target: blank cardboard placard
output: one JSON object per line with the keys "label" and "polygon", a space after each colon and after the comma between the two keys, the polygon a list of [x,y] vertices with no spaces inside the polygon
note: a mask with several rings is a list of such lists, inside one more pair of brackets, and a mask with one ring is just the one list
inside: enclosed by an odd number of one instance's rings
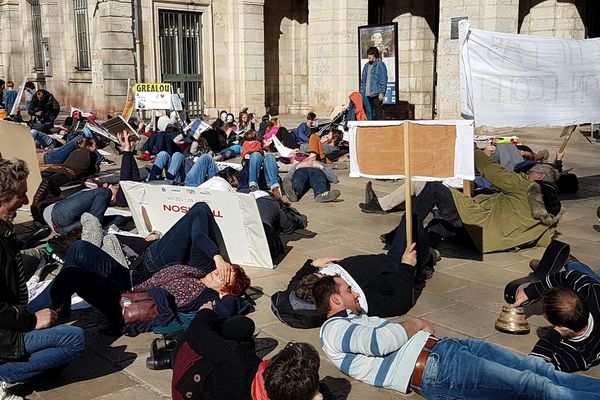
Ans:
{"label": "blank cardboard placard", "polygon": [[[410,149],[410,175],[415,176],[423,176],[444,178],[454,176],[454,169],[456,138],[456,125],[425,125],[409,123]],[[357,130],[356,141],[357,159],[361,173],[369,175],[404,175],[404,124],[400,125],[390,126],[359,126]]]}
{"label": "blank cardboard placard", "polygon": [[[23,160],[27,163],[29,170],[27,197],[31,200],[41,182],[41,175],[38,160],[36,155],[35,144],[29,128],[25,125],[21,125],[16,123],[4,121],[0,121],[0,153],[3,159],[19,158]],[[23,207],[29,208],[28,205]]]}

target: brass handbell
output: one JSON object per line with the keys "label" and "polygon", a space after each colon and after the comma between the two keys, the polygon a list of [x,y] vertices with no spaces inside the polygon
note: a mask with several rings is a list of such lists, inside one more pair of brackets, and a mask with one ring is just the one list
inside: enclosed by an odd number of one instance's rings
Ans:
{"label": "brass handbell", "polygon": [[496,330],[511,334],[528,334],[530,331],[530,326],[526,320],[526,316],[523,306],[516,307],[508,304],[503,306],[502,310],[495,324]]}

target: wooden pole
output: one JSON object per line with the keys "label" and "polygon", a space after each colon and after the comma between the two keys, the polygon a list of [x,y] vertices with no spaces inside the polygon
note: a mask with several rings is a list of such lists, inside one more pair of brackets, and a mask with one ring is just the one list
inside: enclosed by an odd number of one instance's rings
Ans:
{"label": "wooden pole", "polygon": [[406,229],[407,247],[413,243],[412,198],[412,186],[410,168],[410,122],[408,121],[403,123],[404,129],[404,160],[405,190],[405,211]]}

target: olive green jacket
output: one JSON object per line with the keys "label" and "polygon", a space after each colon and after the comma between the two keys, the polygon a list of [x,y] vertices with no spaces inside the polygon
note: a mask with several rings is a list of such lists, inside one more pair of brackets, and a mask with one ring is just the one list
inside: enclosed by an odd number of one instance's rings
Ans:
{"label": "olive green jacket", "polygon": [[563,211],[556,216],[548,213],[544,205],[541,187],[525,174],[517,173],[504,168],[486,155],[483,151],[475,150],[475,167],[481,175],[493,184],[501,192],[489,195],[478,195],[473,198],[467,197],[455,189],[451,190],[458,213],[469,234],[481,252],[486,253],[506,250],[516,247],[533,244],[547,246],[556,234],[555,228]]}

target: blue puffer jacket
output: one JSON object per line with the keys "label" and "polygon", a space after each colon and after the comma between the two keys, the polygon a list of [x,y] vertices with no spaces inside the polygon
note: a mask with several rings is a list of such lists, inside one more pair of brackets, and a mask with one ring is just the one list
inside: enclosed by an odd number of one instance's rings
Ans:
{"label": "blue puffer jacket", "polygon": [[[377,58],[374,62],[373,66],[373,70],[371,80],[371,89],[372,93],[381,93],[385,94],[387,88],[387,84],[388,78],[387,69],[385,65],[381,59]],[[365,94],[367,78],[368,64],[367,62],[363,67],[360,84],[359,90],[361,94]]]}

